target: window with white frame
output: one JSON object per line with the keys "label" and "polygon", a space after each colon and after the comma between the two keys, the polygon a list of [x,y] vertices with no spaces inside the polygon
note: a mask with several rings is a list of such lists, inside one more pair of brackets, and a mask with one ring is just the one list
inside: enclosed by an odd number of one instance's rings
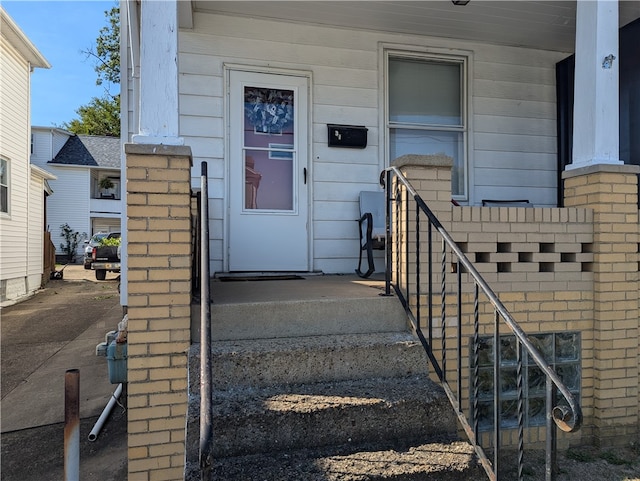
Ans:
{"label": "window with white frame", "polygon": [[9,213],[9,174],[8,170],[9,166],[9,162],[1,157],[0,160],[0,213]]}
{"label": "window with white frame", "polygon": [[407,154],[443,154],[453,159],[452,176],[452,196],[462,199],[467,198],[466,185],[466,141],[467,131],[466,108],[466,57],[452,56],[434,56],[389,52],[387,56],[387,119],[390,161]]}

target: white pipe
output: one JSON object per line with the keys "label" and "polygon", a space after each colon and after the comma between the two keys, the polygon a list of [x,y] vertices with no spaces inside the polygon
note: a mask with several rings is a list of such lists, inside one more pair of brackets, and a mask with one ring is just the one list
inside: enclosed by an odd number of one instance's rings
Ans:
{"label": "white pipe", "polygon": [[90,441],[95,441],[105,421],[122,392],[123,386],[121,382],[112,395],[110,399],[96,423],[93,428],[89,434],[88,439]]}

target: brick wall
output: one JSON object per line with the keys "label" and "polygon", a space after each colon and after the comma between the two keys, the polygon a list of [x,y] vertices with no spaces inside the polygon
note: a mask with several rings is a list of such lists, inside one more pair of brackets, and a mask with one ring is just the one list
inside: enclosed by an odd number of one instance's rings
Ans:
{"label": "brick wall", "polygon": [[593,245],[593,297],[594,377],[593,382],[594,428],[596,438],[601,445],[616,445],[634,438],[638,433],[638,338],[639,262],[638,192],[637,167],[621,165],[596,165],[574,171],[565,171],[565,205],[586,207],[593,211],[594,240]]}
{"label": "brick wall", "polygon": [[191,155],[188,147],[126,144],[125,151],[127,157],[128,309],[128,481],[183,480],[185,452],[185,429],[187,405],[187,353],[190,343],[191,264],[190,178]]}
{"label": "brick wall", "polygon": [[[594,172],[573,172],[566,182],[566,208],[548,208],[451,206],[450,188],[441,162],[431,165],[428,156],[403,163],[401,169],[450,234],[527,334],[574,331],[581,334],[581,404],[585,421],[580,433],[561,437],[572,442],[627,443],[638,435],[638,336],[639,242],[638,237],[637,178],[634,171]],[[446,263],[447,326],[456,330],[461,323],[463,335],[463,371],[470,366],[468,357],[474,306],[471,283],[463,280],[462,316],[459,320],[456,309],[456,257],[448,251]],[[440,237],[434,233],[433,257],[436,273],[433,277],[434,347],[440,346],[441,312]],[[493,307],[487,302],[480,302],[481,334],[490,335],[493,331]],[[426,283],[427,274],[426,219],[422,218],[420,278]],[[419,299],[423,317],[427,309],[428,289],[422,288]],[[446,366],[450,381],[456,379],[458,367],[451,362]],[[530,440],[545,440],[542,434],[533,429],[526,433]],[[462,382],[463,400],[468,410],[469,386]],[[410,304],[416,306],[418,302],[415,287],[410,287]],[[402,223],[400,238],[405,237],[404,212],[400,212]],[[416,259],[416,247],[409,246],[410,260]],[[416,215],[409,211],[409,231]],[[406,273],[402,272],[398,280],[404,286]],[[503,324],[500,334],[508,334],[508,328]],[[415,274],[415,268],[410,268],[410,280]],[[455,349],[448,340],[447,351]]]}

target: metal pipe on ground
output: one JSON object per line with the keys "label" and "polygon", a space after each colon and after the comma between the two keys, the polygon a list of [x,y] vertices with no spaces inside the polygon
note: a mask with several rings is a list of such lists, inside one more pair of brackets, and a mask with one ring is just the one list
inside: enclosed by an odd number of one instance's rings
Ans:
{"label": "metal pipe on ground", "polygon": [[89,434],[88,439],[90,441],[95,441],[105,422],[111,411],[122,393],[123,387],[123,383],[120,383],[115,390],[96,423],[93,428]]}
{"label": "metal pipe on ground", "polygon": [[80,452],[80,426],[79,403],[80,398],[79,379],[79,369],[71,369],[66,371],[65,376],[65,416],[64,439],[64,481],[75,481],[79,480]]}

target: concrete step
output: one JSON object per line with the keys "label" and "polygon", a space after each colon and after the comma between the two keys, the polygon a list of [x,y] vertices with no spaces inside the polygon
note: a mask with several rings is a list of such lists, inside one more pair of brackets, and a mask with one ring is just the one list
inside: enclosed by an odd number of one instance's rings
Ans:
{"label": "concrete step", "polygon": [[456,430],[455,416],[442,389],[424,375],[406,377],[382,378],[297,385],[274,386],[260,389],[247,388],[216,392],[214,396],[214,411],[215,455],[221,457],[292,450],[338,444],[361,443],[373,440],[432,439],[437,436],[454,434]]}
{"label": "concrete step", "polygon": [[[418,341],[408,332],[319,336],[215,342],[212,347],[214,373],[213,434],[215,464],[211,479],[252,481],[413,480],[468,481],[485,479],[470,446],[457,440],[455,415],[442,388],[429,379],[426,355]],[[200,407],[199,402],[199,349],[196,344],[190,351],[190,396],[187,430],[187,466],[185,479],[199,479],[198,459]]]}
{"label": "concrete step", "polygon": [[[384,377],[403,376],[426,373],[428,369],[427,357],[419,341],[409,332],[382,332],[384,333],[319,336],[260,340],[217,341],[212,344],[214,389],[219,390],[245,386],[258,387],[282,384],[296,384]],[[190,372],[199,377],[199,345],[194,345],[190,360]],[[192,381],[192,386],[199,386],[199,381],[196,376]]]}
{"label": "concrete step", "polygon": [[[478,463],[472,447],[468,443],[444,439],[440,442],[435,442],[411,445],[398,443],[392,444],[379,443],[366,445],[343,445],[310,450],[301,450],[215,459],[210,479],[232,481],[480,481],[488,478]],[[200,480],[199,474],[191,464],[184,480],[191,481]]]}
{"label": "concrete step", "polygon": [[[395,296],[377,296],[366,297],[287,300],[235,303],[211,303],[212,340],[264,339],[275,338],[402,331],[408,329],[407,317],[401,304]],[[197,341],[199,335],[200,307],[194,304],[192,308],[192,340]]]}

